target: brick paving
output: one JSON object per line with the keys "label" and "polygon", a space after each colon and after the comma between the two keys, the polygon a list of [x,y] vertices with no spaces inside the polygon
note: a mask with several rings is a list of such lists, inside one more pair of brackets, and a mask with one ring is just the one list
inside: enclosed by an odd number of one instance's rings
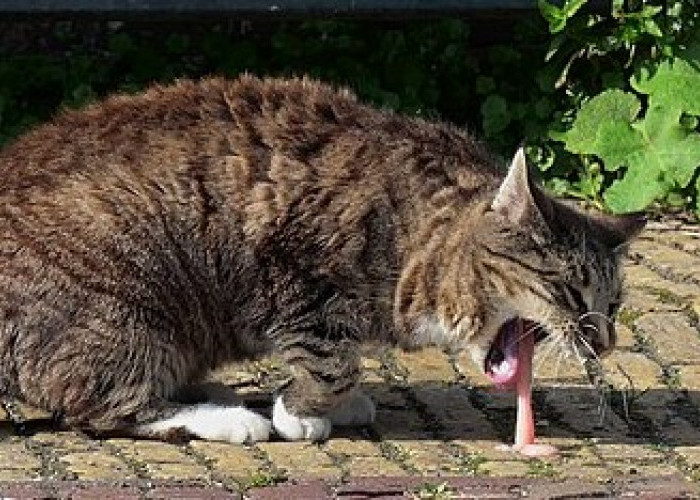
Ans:
{"label": "brick paving", "polygon": [[[6,402],[0,413],[0,496],[4,498],[281,498],[370,498],[402,496],[412,498],[518,498],[567,498],[626,496],[642,498],[696,498],[700,480],[700,229],[678,223],[658,223],[649,228],[633,246],[626,266],[630,291],[618,321],[619,348],[606,359],[595,387],[575,359],[560,359],[555,353],[536,363],[535,397],[539,439],[560,447],[561,456],[550,459],[528,459],[498,448],[499,444],[512,441],[515,401],[513,395],[493,389],[465,355],[451,357],[434,348],[411,354],[389,349],[365,359],[365,390],[378,404],[377,421],[372,427],[335,430],[332,439],[322,444],[271,442],[245,446],[195,441],[180,445],[120,438],[94,439],[77,432],[56,430],[50,416],[16,402]],[[236,387],[250,405],[266,411],[267,397],[286,377],[283,365],[273,359],[233,366],[212,377]]]}

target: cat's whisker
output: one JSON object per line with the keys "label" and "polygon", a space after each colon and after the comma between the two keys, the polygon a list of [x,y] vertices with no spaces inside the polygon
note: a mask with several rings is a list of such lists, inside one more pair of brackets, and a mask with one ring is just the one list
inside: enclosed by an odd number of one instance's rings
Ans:
{"label": "cat's whisker", "polygon": [[536,333],[539,331],[544,331],[544,327],[538,323],[534,323],[531,327],[524,331],[518,336],[505,346],[504,345],[504,349],[507,349],[518,343],[527,336],[532,333]]}
{"label": "cat's whisker", "polygon": [[534,368],[533,373],[537,373],[548,356],[552,354],[557,347],[560,347],[561,341],[562,341],[560,337],[555,337],[550,340],[545,350],[539,351],[541,354],[538,353],[538,359]]}
{"label": "cat's whisker", "polygon": [[597,363],[597,365],[602,367],[602,361],[589,342],[586,338],[581,335],[578,335],[578,340],[587,350],[591,355],[592,359]]}
{"label": "cat's whisker", "polygon": [[608,316],[598,311],[589,311],[579,316],[578,321],[579,319],[579,322],[590,316],[597,316],[601,317],[607,322],[611,325],[613,325],[615,321]]}
{"label": "cat's whisker", "polygon": [[585,369],[587,365],[586,361],[580,352],[578,348],[577,342],[573,338],[569,340],[569,343],[571,350],[581,365],[582,365]]}
{"label": "cat's whisker", "polygon": [[559,370],[561,366],[561,363],[563,355],[561,351],[560,351],[558,356],[557,356],[555,365],[554,370],[554,377],[557,378],[558,376]]}

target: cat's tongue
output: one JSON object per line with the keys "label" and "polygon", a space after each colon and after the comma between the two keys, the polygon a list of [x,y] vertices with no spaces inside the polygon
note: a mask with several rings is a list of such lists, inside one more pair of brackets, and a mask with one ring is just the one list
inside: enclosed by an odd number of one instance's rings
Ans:
{"label": "cat's tongue", "polygon": [[535,426],[532,402],[532,361],[534,353],[534,334],[531,327],[529,333],[524,333],[524,322],[518,318],[517,323],[517,356],[516,388],[517,396],[517,414],[514,449],[522,454],[529,456],[550,456],[555,455],[559,452],[555,447],[545,444],[535,443]]}

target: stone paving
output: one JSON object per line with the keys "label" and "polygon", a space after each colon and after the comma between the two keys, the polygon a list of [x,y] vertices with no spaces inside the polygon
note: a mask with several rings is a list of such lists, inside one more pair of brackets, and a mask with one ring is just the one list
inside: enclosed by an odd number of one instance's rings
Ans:
{"label": "stone paving", "polygon": [[[0,426],[0,497],[232,498],[241,495],[253,498],[311,498],[329,496],[361,498],[401,495],[417,498],[486,497],[490,498],[603,496],[624,493],[651,498],[683,496],[695,497],[700,478],[700,229],[678,223],[655,223],[634,244],[627,264],[628,294],[618,322],[619,349],[605,359],[603,372],[595,375],[595,385],[576,359],[564,359],[554,353],[536,358],[535,398],[539,439],[560,447],[561,457],[550,459],[526,459],[497,447],[512,440],[515,397],[488,386],[487,381],[464,355],[450,357],[433,348],[412,354],[389,349],[365,359],[365,388],[379,406],[374,426],[351,430],[335,429],[333,438],[323,444],[291,443],[275,440],[250,446],[194,441],[181,445],[117,438],[97,440],[73,431],[56,431],[49,416],[16,402],[8,402]],[[283,365],[273,359],[230,367],[213,378],[237,387],[249,404],[267,412],[267,397],[285,376]]]}

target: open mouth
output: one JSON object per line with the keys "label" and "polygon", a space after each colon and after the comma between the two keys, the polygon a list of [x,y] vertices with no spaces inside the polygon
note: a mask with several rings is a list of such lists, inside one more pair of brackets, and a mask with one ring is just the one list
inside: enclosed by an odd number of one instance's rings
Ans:
{"label": "open mouth", "polygon": [[548,335],[540,328],[533,328],[537,325],[531,321],[516,317],[506,322],[502,325],[492,343],[485,360],[484,371],[488,378],[496,385],[504,387],[511,387],[518,381],[520,358],[519,348],[522,338],[526,335],[534,335],[535,344],[543,339]]}

